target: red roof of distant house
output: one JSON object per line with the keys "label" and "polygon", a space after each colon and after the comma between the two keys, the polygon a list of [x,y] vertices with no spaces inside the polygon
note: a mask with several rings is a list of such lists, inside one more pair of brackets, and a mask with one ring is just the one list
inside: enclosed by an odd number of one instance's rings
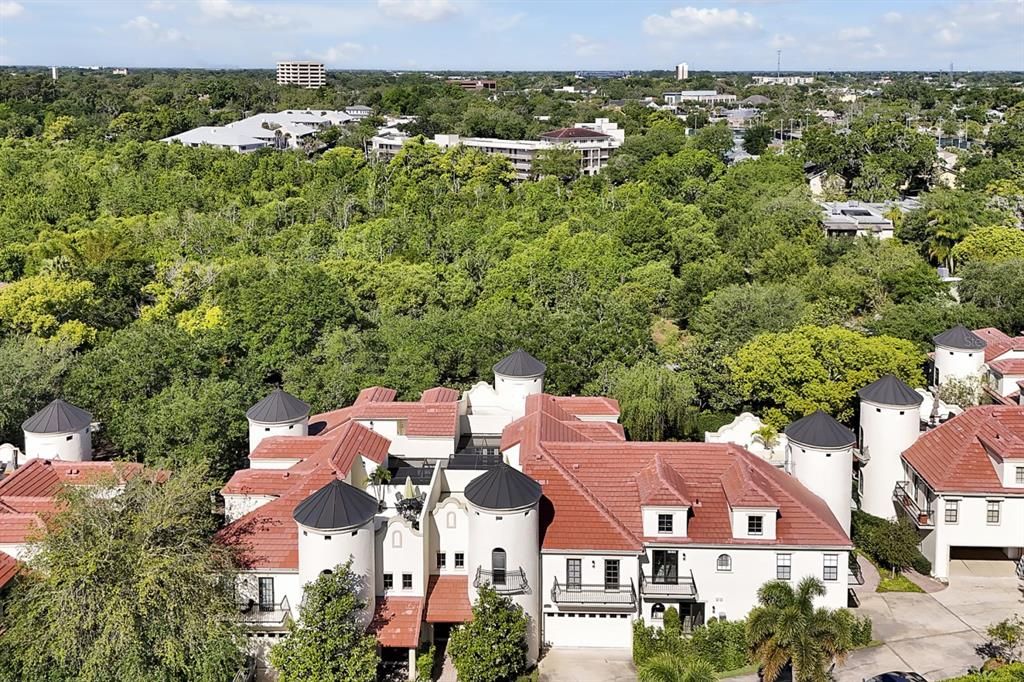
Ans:
{"label": "red roof of distant house", "polygon": [[1013,494],[1021,494],[1022,490],[1004,487],[989,452],[1001,458],[1014,459],[1024,456],[1024,407],[1009,405],[971,407],[959,415],[923,435],[903,453],[903,459],[937,492],[966,492]]}
{"label": "red roof of distant house", "polygon": [[542,139],[559,139],[570,140],[593,139],[602,139],[612,137],[600,131],[577,127],[566,127],[545,132],[541,136]]}
{"label": "red roof of distant house", "polygon": [[468,596],[468,577],[461,575],[433,575],[429,577],[426,600],[425,621],[432,623],[460,623],[472,620],[472,610]]}
{"label": "red roof of distant house", "polygon": [[0,552],[0,589],[3,589],[6,585],[12,581],[19,571],[20,565],[17,560],[3,552]]}
{"label": "red roof of distant house", "polygon": [[[413,437],[453,437],[458,433],[459,405],[458,401],[424,400],[417,402],[394,402],[396,392],[392,389],[373,387],[361,391],[355,403],[348,407],[313,416],[310,420],[310,433],[322,436],[331,432],[351,420],[400,420],[405,422],[405,435]],[[441,387],[440,391],[453,391]]]}
{"label": "red roof of distant house", "polygon": [[1002,376],[1008,376],[1024,375],[1024,357],[1017,357],[1013,358],[1007,358],[988,362],[990,369]]}
{"label": "red roof of distant house", "polygon": [[375,635],[380,645],[387,647],[415,648],[419,645],[424,602],[423,598],[402,598],[389,596],[376,598],[374,615],[368,629],[369,633]]}
{"label": "red roof of distant house", "polygon": [[436,387],[425,390],[421,395],[420,402],[427,403],[439,403],[456,402],[460,399],[460,395],[457,390],[445,387]]}

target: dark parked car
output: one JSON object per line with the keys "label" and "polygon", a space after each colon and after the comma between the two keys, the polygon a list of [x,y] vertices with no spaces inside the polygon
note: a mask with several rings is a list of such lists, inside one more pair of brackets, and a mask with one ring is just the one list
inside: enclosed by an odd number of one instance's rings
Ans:
{"label": "dark parked car", "polygon": [[[783,668],[775,679],[775,682],[793,682],[793,672],[791,663],[787,663]],[[763,669],[759,668],[758,673],[758,678],[759,682],[764,682],[765,678],[764,679]]]}
{"label": "dark parked car", "polygon": [[867,682],[928,682],[925,678],[918,674],[913,672],[909,672],[889,671],[864,680]]}

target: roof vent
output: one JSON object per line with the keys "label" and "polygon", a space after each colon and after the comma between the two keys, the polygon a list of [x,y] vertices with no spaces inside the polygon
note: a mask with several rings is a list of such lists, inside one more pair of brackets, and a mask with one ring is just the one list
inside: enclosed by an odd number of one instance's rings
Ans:
{"label": "roof vent", "polygon": [[572,465],[572,469],[575,471],[578,471],[580,467],[581,466],[577,463],[573,463]]}

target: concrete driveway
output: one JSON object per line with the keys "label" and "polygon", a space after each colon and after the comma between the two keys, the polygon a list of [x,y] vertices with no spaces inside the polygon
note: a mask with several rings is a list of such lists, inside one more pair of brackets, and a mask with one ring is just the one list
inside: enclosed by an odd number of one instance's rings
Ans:
{"label": "concrete driveway", "polygon": [[541,682],[635,682],[637,678],[630,649],[572,648],[556,648],[548,651],[539,664],[540,678]]}

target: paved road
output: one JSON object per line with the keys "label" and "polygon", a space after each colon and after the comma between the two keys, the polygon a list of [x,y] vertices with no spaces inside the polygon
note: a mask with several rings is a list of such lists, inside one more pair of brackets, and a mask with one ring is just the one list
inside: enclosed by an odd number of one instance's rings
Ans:
{"label": "paved road", "polygon": [[[874,626],[874,638],[886,642],[880,646],[855,651],[837,672],[838,682],[861,682],[864,678],[889,670],[914,670],[933,682],[960,675],[981,662],[973,648],[982,641],[985,628],[992,623],[1016,614],[1024,614],[1024,606],[1016,579],[1006,574],[1005,567],[977,565],[965,562],[954,569],[951,585],[942,591],[926,594],[862,592],[858,614],[871,616]],[[555,649],[548,653],[540,665],[542,682],[615,682],[636,680],[628,650],[596,649]],[[731,678],[736,682],[756,682],[756,675]]]}

